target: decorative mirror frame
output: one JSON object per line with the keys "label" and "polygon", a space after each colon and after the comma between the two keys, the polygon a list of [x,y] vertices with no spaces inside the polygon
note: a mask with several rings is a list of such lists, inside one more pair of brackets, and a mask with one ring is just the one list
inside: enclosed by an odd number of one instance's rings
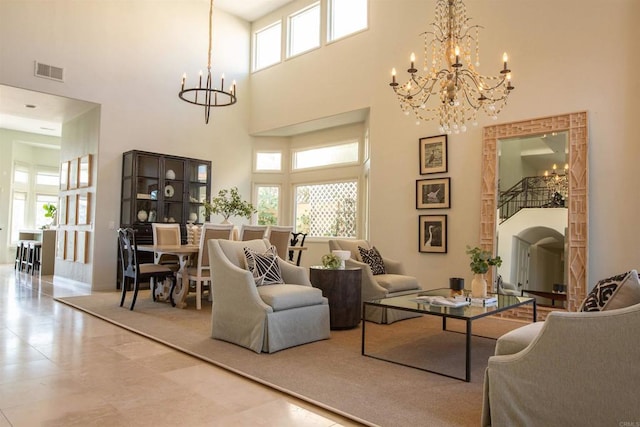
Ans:
{"label": "decorative mirror frame", "polygon": [[[587,112],[572,113],[485,127],[483,131],[480,236],[481,247],[494,253],[496,248],[496,225],[498,185],[498,140],[502,139],[555,132],[569,131],[569,186],[568,231],[566,241],[568,262],[567,267],[567,311],[576,311],[585,297],[587,288],[588,233],[588,139]],[[494,283],[489,276],[488,284]]]}

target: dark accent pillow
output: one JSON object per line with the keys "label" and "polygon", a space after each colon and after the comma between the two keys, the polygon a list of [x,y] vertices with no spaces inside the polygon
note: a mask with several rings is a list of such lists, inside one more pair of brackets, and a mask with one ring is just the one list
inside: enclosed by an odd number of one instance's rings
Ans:
{"label": "dark accent pillow", "polygon": [[601,280],[597,283],[583,302],[579,310],[584,312],[593,311],[603,311],[621,308],[640,303],[640,282],[636,269],[631,271]]}
{"label": "dark accent pillow", "polygon": [[364,262],[369,265],[372,271],[373,275],[386,274],[384,263],[382,257],[379,252],[375,247],[375,246],[370,249],[366,249],[362,247],[358,246],[359,253],[363,261]]}
{"label": "dark accent pillow", "polygon": [[259,253],[247,247],[244,248],[245,257],[247,268],[253,275],[256,285],[257,286],[276,284],[284,284],[284,282],[278,262],[277,252],[276,247],[272,246],[263,253]]}

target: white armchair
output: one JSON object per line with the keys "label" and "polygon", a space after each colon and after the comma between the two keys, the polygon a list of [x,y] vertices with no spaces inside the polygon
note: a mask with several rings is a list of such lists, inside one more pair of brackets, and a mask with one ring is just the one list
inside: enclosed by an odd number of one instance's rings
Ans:
{"label": "white armchair", "polygon": [[[367,301],[421,291],[422,289],[416,278],[407,275],[401,262],[390,259],[382,256],[386,273],[374,275],[369,265],[362,261],[358,247],[369,249],[373,247],[367,240],[360,240],[332,239],[328,241],[330,250],[343,250],[350,251],[352,257],[345,262],[347,267],[360,267],[362,271],[362,300]],[[368,306],[365,315],[366,320],[378,323],[392,323],[399,320],[420,316],[410,312]]]}
{"label": "white armchair", "polygon": [[551,312],[545,321],[531,324],[512,331],[499,339],[496,346],[496,356],[490,357],[485,375],[482,426],[564,426],[569,425],[614,426],[637,423],[640,418],[639,402],[640,390],[640,347],[637,340],[640,335],[640,303],[629,307],[599,312]]}
{"label": "white armchair", "polygon": [[330,332],[328,300],[322,296],[321,290],[311,286],[306,269],[291,264],[278,257],[277,261],[285,284],[276,284],[257,286],[252,273],[245,268],[244,247],[263,253],[270,247],[268,239],[244,241],[234,241],[211,239],[208,244],[213,280],[212,337],[240,345],[259,353],[264,352],[272,353],[289,347],[329,338]]}

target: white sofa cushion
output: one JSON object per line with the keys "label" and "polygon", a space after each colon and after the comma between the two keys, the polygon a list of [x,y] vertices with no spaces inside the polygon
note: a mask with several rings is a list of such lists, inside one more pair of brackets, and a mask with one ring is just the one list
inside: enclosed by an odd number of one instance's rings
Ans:
{"label": "white sofa cushion", "polygon": [[394,274],[380,274],[375,277],[377,283],[381,286],[385,288],[390,293],[413,290],[419,290],[420,288],[416,278],[411,276],[400,275]]}
{"label": "white sofa cushion", "polygon": [[527,347],[539,333],[544,324],[542,321],[528,324],[513,330],[503,335],[497,340],[495,350],[495,355],[504,355],[517,353]]}
{"label": "white sofa cushion", "polygon": [[274,284],[276,285],[258,287],[258,292],[261,298],[267,305],[271,306],[274,311],[278,311],[320,304],[323,304],[325,300],[320,289],[307,286],[284,284]]}

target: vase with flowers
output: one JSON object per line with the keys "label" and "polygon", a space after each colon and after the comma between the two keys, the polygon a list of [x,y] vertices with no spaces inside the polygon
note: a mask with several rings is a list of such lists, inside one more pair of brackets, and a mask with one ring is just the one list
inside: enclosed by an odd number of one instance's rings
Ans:
{"label": "vase with flowers", "polygon": [[473,248],[467,245],[466,254],[469,255],[471,260],[470,267],[474,275],[472,282],[472,296],[476,298],[485,298],[487,295],[487,283],[485,275],[488,271],[490,266],[499,266],[503,263],[499,256],[493,257],[491,252],[484,250],[477,246]]}

